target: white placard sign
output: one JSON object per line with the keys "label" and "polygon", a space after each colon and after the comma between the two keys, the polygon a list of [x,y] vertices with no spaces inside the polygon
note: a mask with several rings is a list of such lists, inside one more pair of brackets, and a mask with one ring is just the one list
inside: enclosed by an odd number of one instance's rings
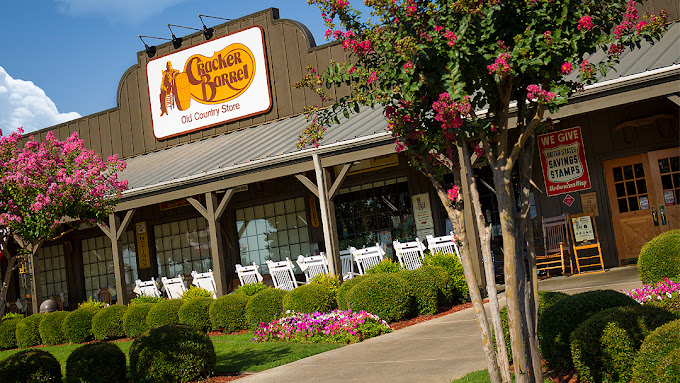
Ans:
{"label": "white placard sign", "polygon": [[572,225],[574,233],[574,239],[576,243],[586,242],[595,240],[594,228],[592,222],[591,216],[582,216],[577,218],[572,218]]}
{"label": "white placard sign", "polygon": [[434,225],[430,203],[429,194],[427,193],[423,193],[421,194],[413,195],[412,198],[413,210],[417,234],[419,236],[423,237],[427,234],[432,234]]}
{"label": "white placard sign", "polygon": [[148,61],[146,69],[154,136],[158,139],[164,139],[213,126],[267,112],[271,109],[272,104],[262,29],[256,26]]}

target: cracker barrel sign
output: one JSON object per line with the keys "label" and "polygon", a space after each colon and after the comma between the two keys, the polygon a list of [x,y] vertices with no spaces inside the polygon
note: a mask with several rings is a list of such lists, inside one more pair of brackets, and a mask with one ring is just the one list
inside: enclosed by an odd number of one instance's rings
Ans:
{"label": "cracker barrel sign", "polygon": [[170,54],[148,61],[146,69],[148,83],[153,130],[156,139],[164,139],[270,111],[272,105],[262,29],[258,27],[252,27],[247,29]]}
{"label": "cracker barrel sign", "polygon": [[567,129],[538,136],[538,143],[539,151],[547,193],[550,196],[590,189],[591,183],[589,176],[583,144],[580,127]]}

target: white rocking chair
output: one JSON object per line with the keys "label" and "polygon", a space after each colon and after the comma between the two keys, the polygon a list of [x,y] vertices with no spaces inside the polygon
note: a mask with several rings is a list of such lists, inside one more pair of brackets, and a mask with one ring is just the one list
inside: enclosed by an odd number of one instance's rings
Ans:
{"label": "white rocking chair", "polygon": [[354,271],[354,262],[352,254],[352,249],[356,250],[353,246],[345,250],[340,251],[340,257],[342,269],[342,274],[343,282],[354,277],[360,275]]}
{"label": "white rocking chair", "polygon": [[422,265],[422,261],[424,258],[425,245],[416,237],[416,241],[401,243],[397,240],[393,241],[393,246],[397,257],[401,266],[409,270],[414,270],[420,268]]}
{"label": "white rocking chair", "polygon": [[375,266],[379,263],[384,259],[385,252],[377,242],[376,245],[371,247],[361,249],[351,248],[352,255],[357,265],[358,270],[360,275],[364,275],[369,269]]}
{"label": "white rocking chair", "polygon": [[134,290],[139,296],[145,295],[146,296],[161,297],[161,294],[157,286],[155,279],[152,276],[151,280],[147,281],[135,280],[135,284],[136,286]]}
{"label": "white rocking chair", "polygon": [[241,285],[259,283],[263,281],[263,278],[259,271],[259,266],[254,261],[252,265],[244,266],[237,264],[235,265],[237,274],[239,278]]}
{"label": "white rocking chair", "polygon": [[193,279],[191,284],[193,285],[206,290],[212,293],[214,299],[216,299],[216,286],[213,272],[209,268],[209,271],[204,273],[197,273],[196,271],[192,271],[191,274]]}
{"label": "white rocking chair", "polygon": [[329,274],[328,265],[328,261],[325,254],[322,251],[321,255],[309,256],[306,257],[301,254],[296,261],[303,272],[305,276],[307,284],[313,278],[318,275]]}
{"label": "white rocking chair", "polygon": [[298,283],[295,277],[292,263],[287,256],[285,261],[274,262],[268,259],[266,262],[275,287],[279,289],[290,291],[298,287]]}
{"label": "white rocking chair", "polygon": [[461,258],[460,251],[458,247],[456,239],[452,231],[449,236],[434,237],[429,235],[427,236],[428,248],[431,254],[439,253],[448,254],[454,254],[460,259]]}
{"label": "white rocking chair", "polygon": [[183,279],[180,275],[174,278],[170,278],[162,277],[161,280],[165,292],[170,299],[177,299],[181,298],[186,291],[186,287],[185,287]]}

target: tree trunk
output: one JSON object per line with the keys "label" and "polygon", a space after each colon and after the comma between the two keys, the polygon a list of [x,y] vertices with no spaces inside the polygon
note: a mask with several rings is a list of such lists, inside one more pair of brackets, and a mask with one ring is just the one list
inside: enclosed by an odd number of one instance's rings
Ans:
{"label": "tree trunk", "polygon": [[14,270],[14,265],[18,257],[7,256],[8,263],[7,264],[7,269],[6,269],[2,284],[2,288],[0,292],[0,318],[4,317],[6,306],[6,297],[8,290],[12,274]]}
{"label": "tree trunk", "polygon": [[491,239],[491,225],[486,226],[484,217],[482,210],[476,183],[472,175],[472,166],[466,140],[464,140],[459,161],[461,165],[465,167],[465,174],[470,191],[470,197],[474,212],[475,221],[477,225],[479,232],[484,268],[486,276],[487,293],[488,293],[491,317],[496,343],[496,348],[498,352],[498,361],[502,379],[504,383],[511,383],[511,377],[507,347],[505,341],[496,286],[494,266],[490,243]]}

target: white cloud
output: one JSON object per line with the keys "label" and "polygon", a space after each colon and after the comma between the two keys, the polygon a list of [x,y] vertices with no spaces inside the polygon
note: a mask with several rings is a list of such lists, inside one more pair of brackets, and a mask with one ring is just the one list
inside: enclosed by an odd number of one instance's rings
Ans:
{"label": "white cloud", "polygon": [[113,22],[123,21],[135,25],[145,20],[150,16],[161,13],[162,11],[186,0],[82,0],[55,0],[58,4],[61,11],[72,16],[87,16],[104,17]]}
{"label": "white cloud", "polygon": [[0,128],[5,136],[20,127],[24,128],[25,132],[35,131],[81,117],[77,112],[65,113],[59,113],[53,101],[46,95],[44,91],[32,82],[12,78],[0,65]]}

